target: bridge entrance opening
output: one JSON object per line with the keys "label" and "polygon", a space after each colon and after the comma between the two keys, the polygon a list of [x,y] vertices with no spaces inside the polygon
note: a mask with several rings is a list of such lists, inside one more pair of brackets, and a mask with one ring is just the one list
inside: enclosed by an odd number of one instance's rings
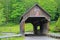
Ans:
{"label": "bridge entrance opening", "polygon": [[47,24],[48,22],[45,17],[30,17],[24,22],[27,23],[31,23],[33,26],[34,34],[38,35],[42,34],[46,34],[48,30],[46,29],[48,29]]}

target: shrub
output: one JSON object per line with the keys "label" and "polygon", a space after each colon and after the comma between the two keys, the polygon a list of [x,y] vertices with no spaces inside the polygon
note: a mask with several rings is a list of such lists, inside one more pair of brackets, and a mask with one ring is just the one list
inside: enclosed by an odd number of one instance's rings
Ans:
{"label": "shrub", "polygon": [[60,32],[60,17],[59,17],[57,22],[56,25],[55,30],[59,32]]}

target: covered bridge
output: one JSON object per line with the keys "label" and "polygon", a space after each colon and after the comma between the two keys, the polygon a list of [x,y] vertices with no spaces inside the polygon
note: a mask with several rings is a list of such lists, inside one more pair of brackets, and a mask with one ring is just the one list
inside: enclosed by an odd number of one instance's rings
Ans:
{"label": "covered bridge", "polygon": [[38,34],[37,30],[38,32],[37,26],[40,26],[40,32],[39,30],[40,34],[47,34],[48,32],[50,19],[50,15],[43,9],[37,4],[36,4],[31,8],[23,15],[22,16],[20,22],[20,30],[21,34],[24,34],[25,28],[25,23],[31,23],[33,26],[34,34],[38,35],[36,34]]}

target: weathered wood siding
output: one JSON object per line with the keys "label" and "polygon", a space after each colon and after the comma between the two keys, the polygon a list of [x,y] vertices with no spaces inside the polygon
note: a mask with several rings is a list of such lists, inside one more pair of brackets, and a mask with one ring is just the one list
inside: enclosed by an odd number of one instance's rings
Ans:
{"label": "weathered wood siding", "polygon": [[44,12],[37,6],[33,7],[26,15],[24,15],[23,19],[25,19],[25,20],[29,17],[44,17],[49,21],[50,21],[50,17]]}

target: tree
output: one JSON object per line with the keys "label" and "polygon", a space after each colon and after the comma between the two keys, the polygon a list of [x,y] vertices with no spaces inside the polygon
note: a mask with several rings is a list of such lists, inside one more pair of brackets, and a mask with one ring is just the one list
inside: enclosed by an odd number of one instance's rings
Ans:
{"label": "tree", "polygon": [[50,16],[51,14],[51,19],[54,20],[57,7],[56,8],[57,5],[55,1],[53,0],[0,0],[1,2],[0,3],[2,3],[3,7],[2,6],[3,10],[2,12],[4,13],[1,13],[5,16],[3,16],[6,20],[5,21],[6,23],[11,22],[19,23],[19,21],[21,17],[21,15],[22,15],[30,8],[36,3],[37,3],[44,9],[48,12],[49,12]]}
{"label": "tree", "polygon": [[12,7],[10,19],[15,21],[14,22],[16,22],[16,21],[19,22],[17,20],[20,20],[19,15],[21,18],[21,14],[22,16],[24,12],[25,12],[30,8],[36,3],[38,3],[43,9],[47,10],[47,13],[48,11],[51,16],[51,20],[54,20],[55,16],[56,8],[57,5],[55,1],[53,0],[42,0],[44,1],[40,0],[35,1],[37,0],[26,0],[20,1],[22,0],[18,1],[20,0],[14,0],[16,1],[11,0],[12,4],[12,6],[10,7]]}
{"label": "tree", "polygon": [[0,25],[4,24],[4,23],[6,20],[4,16],[5,16],[4,13],[4,7],[3,2],[4,1],[0,0]]}
{"label": "tree", "polygon": [[55,1],[57,4],[56,12],[55,19],[55,20],[59,20],[58,19],[60,15],[60,0],[55,0]]}

